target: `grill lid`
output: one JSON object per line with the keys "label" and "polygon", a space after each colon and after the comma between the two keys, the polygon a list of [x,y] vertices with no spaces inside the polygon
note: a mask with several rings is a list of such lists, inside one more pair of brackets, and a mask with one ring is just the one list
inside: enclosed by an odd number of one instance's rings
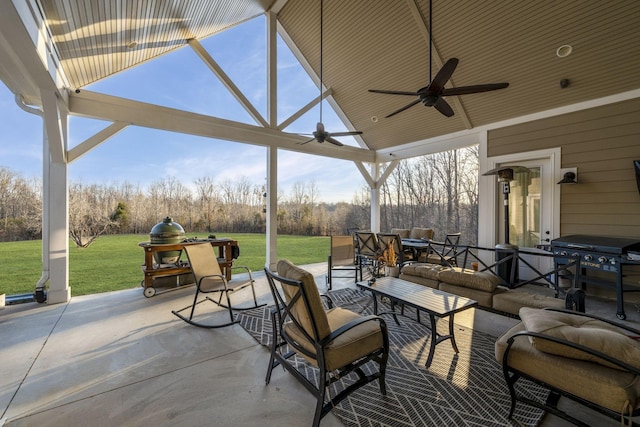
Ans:
{"label": "grill lid", "polygon": [[561,248],[574,249],[595,252],[599,252],[613,254],[625,254],[631,250],[635,251],[640,250],[640,240],[636,239],[616,237],[597,236],[587,235],[568,235],[552,240],[551,244],[553,248]]}

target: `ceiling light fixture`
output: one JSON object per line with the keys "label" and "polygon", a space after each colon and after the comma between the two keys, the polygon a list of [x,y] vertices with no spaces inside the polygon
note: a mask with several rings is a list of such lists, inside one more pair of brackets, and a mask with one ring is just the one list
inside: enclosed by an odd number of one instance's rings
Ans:
{"label": "ceiling light fixture", "polygon": [[556,55],[561,58],[563,58],[569,56],[572,52],[572,46],[570,45],[561,45],[556,51]]}
{"label": "ceiling light fixture", "polygon": [[136,41],[132,41],[130,42],[125,46],[129,49],[133,49],[137,46],[137,42]]}

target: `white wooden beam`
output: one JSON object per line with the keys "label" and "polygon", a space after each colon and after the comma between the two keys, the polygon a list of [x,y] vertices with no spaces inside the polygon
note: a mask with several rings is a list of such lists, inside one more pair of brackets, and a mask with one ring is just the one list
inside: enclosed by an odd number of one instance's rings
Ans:
{"label": "white wooden beam", "polygon": [[286,128],[295,121],[315,106],[319,104],[322,100],[331,95],[332,95],[333,91],[331,88],[327,88],[321,95],[319,95],[304,106],[288,118],[278,125],[277,129],[282,130]]}
{"label": "white wooden beam", "polygon": [[49,143],[50,151],[53,162],[62,163],[66,163],[66,148],[63,134],[62,117],[57,98],[56,92],[49,90],[42,90],[40,95],[43,107],[43,117],[47,136]]}
{"label": "white wooden beam", "polygon": [[82,156],[111,137],[115,135],[128,126],[127,123],[118,122],[110,125],[73,148],[67,152],[67,161],[70,163]]}
{"label": "white wooden beam", "polygon": [[393,160],[387,165],[382,175],[378,181],[377,186],[378,188],[387,180],[389,176],[395,169],[399,163],[399,160]]}
{"label": "white wooden beam", "polygon": [[73,115],[115,122],[122,122],[134,125],[182,133],[263,146],[272,146],[292,151],[354,161],[374,162],[375,152],[351,146],[336,147],[331,144],[302,144],[307,138],[273,129],[213,117],[204,115],[88,91],[83,90],[78,93],[69,93],[69,111]]}
{"label": "white wooden beam", "polygon": [[44,30],[43,23],[36,20],[39,15],[30,9],[33,2],[13,1],[0,1],[0,59],[0,79],[13,93],[22,97],[27,104],[41,107],[40,88],[58,92],[65,85],[65,81],[58,67],[59,63],[54,60],[55,53],[52,49],[48,33]]}
{"label": "white wooden beam", "polygon": [[270,126],[267,122],[241,91],[233,82],[212,57],[196,39],[189,39],[188,44],[203,61],[210,68],[223,84],[257,123],[265,127]]}
{"label": "white wooden beam", "polygon": [[376,182],[362,162],[358,161],[355,161],[354,163],[367,183],[367,185],[371,188],[375,188],[376,186]]}

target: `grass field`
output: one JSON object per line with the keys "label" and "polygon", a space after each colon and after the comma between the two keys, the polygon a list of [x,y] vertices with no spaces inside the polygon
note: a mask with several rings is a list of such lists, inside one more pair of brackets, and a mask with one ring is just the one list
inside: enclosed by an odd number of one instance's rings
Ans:
{"label": "grass field", "polygon": [[[144,254],[138,243],[149,240],[148,235],[113,235],[100,237],[89,248],[78,248],[70,242],[69,251],[69,280],[71,291],[74,296],[140,287],[143,276],[141,266],[144,262]],[[7,242],[0,243],[0,292],[8,295],[32,293],[42,271],[41,252],[41,241]],[[317,237],[280,235],[278,239],[278,258],[287,258],[297,264],[307,264],[326,261],[330,243],[329,237]],[[237,265],[246,265],[254,271],[261,271],[265,265],[266,239],[265,234],[235,234],[231,233],[218,236],[237,240],[241,251]],[[197,235],[188,233],[186,237],[194,237]]]}

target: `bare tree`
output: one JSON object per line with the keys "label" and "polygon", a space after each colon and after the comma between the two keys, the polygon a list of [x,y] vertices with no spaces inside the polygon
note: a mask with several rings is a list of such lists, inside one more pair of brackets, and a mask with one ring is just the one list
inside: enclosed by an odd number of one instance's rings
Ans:
{"label": "bare tree", "polygon": [[115,222],[111,220],[111,211],[107,206],[108,200],[107,193],[104,188],[95,184],[86,186],[81,183],[71,183],[69,190],[69,227],[70,237],[78,247],[86,248],[100,236],[106,232],[110,227],[114,226]]}

